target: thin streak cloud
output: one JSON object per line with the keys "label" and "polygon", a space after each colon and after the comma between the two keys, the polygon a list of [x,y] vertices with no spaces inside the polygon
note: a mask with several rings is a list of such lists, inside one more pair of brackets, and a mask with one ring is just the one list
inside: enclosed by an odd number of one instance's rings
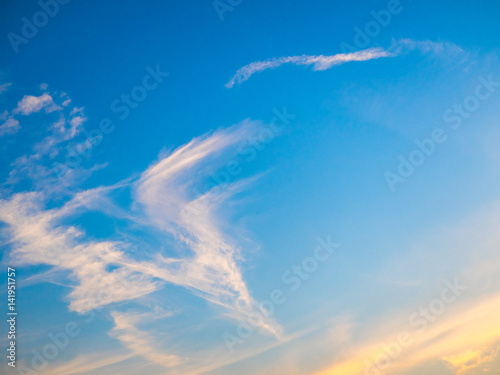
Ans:
{"label": "thin streak cloud", "polygon": [[232,88],[236,84],[241,84],[250,78],[253,74],[261,72],[268,69],[273,69],[285,64],[303,65],[308,66],[312,65],[314,71],[321,71],[329,69],[335,66],[351,62],[359,62],[398,56],[402,53],[417,49],[422,53],[431,53],[438,54],[447,51],[451,53],[463,52],[459,47],[450,43],[440,43],[429,41],[415,41],[408,39],[402,39],[394,43],[387,50],[380,47],[371,48],[351,53],[343,53],[332,55],[310,55],[290,56],[270,59],[262,61],[253,62],[238,69],[236,73],[225,85],[226,88]]}
{"label": "thin streak cloud", "polygon": [[305,55],[274,58],[262,61],[253,62],[239,69],[236,73],[226,85],[226,88],[231,88],[236,84],[240,84],[249,79],[254,74],[268,69],[272,69],[288,63],[298,65],[313,65],[313,70],[318,71],[327,70],[334,66],[354,61],[365,61],[387,57],[393,57],[393,54],[380,48],[372,48],[358,52],[343,54],[345,53],[328,56],[320,55]]}

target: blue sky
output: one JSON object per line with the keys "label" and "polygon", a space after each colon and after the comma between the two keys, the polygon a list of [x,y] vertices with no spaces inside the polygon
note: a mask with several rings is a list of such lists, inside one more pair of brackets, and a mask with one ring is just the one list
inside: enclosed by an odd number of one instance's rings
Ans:
{"label": "blue sky", "polygon": [[[500,371],[498,224],[500,220],[498,102],[500,95],[498,5],[494,2],[440,1],[285,2],[241,1],[95,1],[3,2],[0,27],[0,203],[1,289],[7,290],[7,266],[16,269],[17,337],[16,369],[4,358],[0,367],[5,374],[294,374],[298,375],[369,374],[493,374]],[[5,334],[0,335],[1,348],[11,345]],[[4,291],[0,305],[7,314],[7,295]]]}

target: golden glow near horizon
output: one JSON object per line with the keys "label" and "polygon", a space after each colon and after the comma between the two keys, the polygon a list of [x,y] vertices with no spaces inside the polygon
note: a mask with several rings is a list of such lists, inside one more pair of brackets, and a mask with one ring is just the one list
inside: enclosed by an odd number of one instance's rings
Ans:
{"label": "golden glow near horizon", "polygon": [[461,374],[480,365],[493,361],[498,353],[500,340],[500,327],[498,323],[500,314],[500,294],[492,296],[487,296],[481,301],[475,303],[470,307],[463,303],[452,311],[444,319],[437,319],[421,330],[413,328],[403,327],[383,337],[374,335],[372,343],[356,347],[351,353],[348,359],[335,363],[325,370],[316,373],[313,375],[359,375],[394,374],[412,368],[429,361],[436,360],[445,361],[457,374]]}

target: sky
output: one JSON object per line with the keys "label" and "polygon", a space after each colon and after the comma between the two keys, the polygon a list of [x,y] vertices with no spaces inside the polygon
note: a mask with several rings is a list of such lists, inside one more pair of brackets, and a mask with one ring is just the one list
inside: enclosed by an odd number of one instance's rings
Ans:
{"label": "sky", "polygon": [[[83,374],[400,375],[459,375],[500,374],[500,233],[500,111],[499,3],[492,1],[307,1],[188,0],[152,1],[4,0],[0,6],[0,260],[2,374],[57,375]],[[9,285],[15,285],[15,325],[9,324]]]}

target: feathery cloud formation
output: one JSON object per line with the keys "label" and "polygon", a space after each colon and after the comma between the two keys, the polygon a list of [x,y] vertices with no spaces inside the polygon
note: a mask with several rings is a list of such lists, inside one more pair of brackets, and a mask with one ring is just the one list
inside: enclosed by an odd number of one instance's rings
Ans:
{"label": "feathery cloud formation", "polygon": [[[256,122],[245,121],[240,124],[193,140],[186,145],[179,148],[144,172],[137,183],[136,192],[136,199],[144,208],[146,215],[154,226],[173,235],[188,249],[192,256],[182,259],[160,259],[163,269],[160,274],[155,273],[156,277],[193,289],[204,298],[228,309],[228,314],[237,317],[250,312],[255,308],[253,300],[244,282],[238,263],[241,258],[240,250],[234,241],[224,234],[219,225],[221,220],[216,216],[217,208],[234,193],[241,189],[252,180],[231,182],[224,187],[218,186],[207,189],[198,197],[194,192],[196,186],[208,182],[196,179],[199,171],[204,171],[222,166],[228,155],[235,153],[236,145],[251,136],[261,125]],[[279,335],[280,327],[270,320],[262,324],[263,329],[275,335]]]}
{"label": "feathery cloud formation", "polygon": [[[38,191],[20,192],[0,201],[0,221],[8,225],[2,230],[7,234],[11,260],[17,265],[33,265],[44,264],[54,267],[43,280],[48,281],[58,272],[69,276],[71,291],[68,296],[70,310],[82,313],[109,305],[115,325],[110,334],[135,354],[164,367],[179,366],[183,361],[176,355],[153,351],[153,339],[136,327],[134,313],[113,311],[117,303],[138,299],[158,290],[166,283],[183,287],[221,308],[226,316],[236,319],[241,319],[257,309],[244,280],[240,266],[243,259],[242,250],[236,241],[225,233],[223,221],[216,212],[226,200],[251,184],[256,178],[237,179],[222,186],[214,186],[209,174],[225,164],[228,158],[237,155],[237,145],[245,141],[261,127],[260,122],[245,121],[235,126],[196,138],[167,155],[151,166],[134,182],[129,181],[112,186],[101,187],[70,194],[69,200],[61,206],[46,208],[52,194],[42,184]],[[150,228],[176,240],[183,253],[176,257],[166,257],[162,252],[153,250],[139,260],[133,258],[128,250],[135,244],[126,240],[102,241],[88,238],[83,229],[67,224],[67,219],[79,213],[95,210],[126,219],[143,227],[146,232]],[[135,214],[128,214],[113,204],[107,196],[118,187],[132,188]],[[260,330],[272,336],[281,336],[282,328],[271,319],[265,318],[260,324]],[[38,143],[36,148],[43,156],[50,148]],[[195,188],[205,185],[201,195]],[[79,111],[72,111],[74,117]],[[57,124],[52,127],[58,131]]]}
{"label": "feathery cloud formation", "polygon": [[358,62],[390,57],[395,57],[403,53],[416,49],[423,53],[441,53],[447,51],[454,53],[463,51],[460,48],[450,43],[438,43],[430,41],[415,41],[408,39],[402,39],[394,43],[390,48],[386,50],[380,47],[372,48],[350,53],[342,53],[328,56],[322,55],[305,55],[274,58],[262,61],[253,62],[238,69],[235,75],[225,85],[226,88],[232,88],[236,84],[240,84],[247,80],[254,74],[268,69],[272,69],[288,63],[298,65],[313,66],[313,71],[321,71],[329,69],[335,66],[351,62]]}

